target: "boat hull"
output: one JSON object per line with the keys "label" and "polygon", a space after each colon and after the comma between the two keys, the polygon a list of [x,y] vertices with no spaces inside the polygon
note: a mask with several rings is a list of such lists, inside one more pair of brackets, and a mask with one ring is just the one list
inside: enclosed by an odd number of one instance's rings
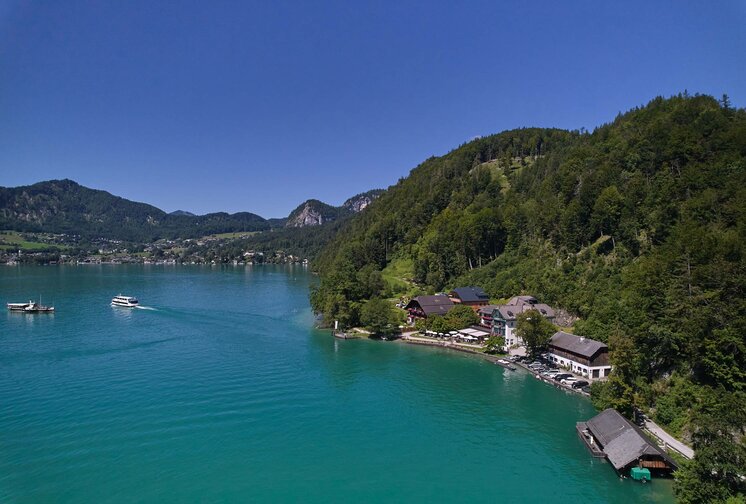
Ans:
{"label": "boat hull", "polygon": [[126,304],[114,302],[111,302],[111,306],[125,308],[134,308],[138,306],[138,304],[137,303],[133,304]]}

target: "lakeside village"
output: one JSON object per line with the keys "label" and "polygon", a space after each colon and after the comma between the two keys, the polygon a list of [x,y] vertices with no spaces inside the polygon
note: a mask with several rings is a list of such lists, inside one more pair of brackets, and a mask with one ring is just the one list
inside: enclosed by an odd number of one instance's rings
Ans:
{"label": "lakeside village", "polygon": [[228,233],[188,239],[162,239],[152,243],[129,243],[118,240],[99,238],[84,240],[78,235],[68,234],[36,233],[21,233],[13,231],[0,231],[0,264],[10,265],[25,264],[50,265],[59,264],[149,264],[164,265],[187,264],[226,264],[239,266],[257,264],[308,264],[308,259],[294,255],[283,250],[258,250],[242,246],[239,241],[250,237],[252,233]]}
{"label": "lakeside village", "polygon": [[[483,354],[487,353],[500,354],[488,359],[512,372],[520,366],[544,382],[562,389],[589,395],[592,382],[606,379],[612,370],[608,347],[605,343],[573,334],[565,330],[557,330],[554,324],[572,322],[572,318],[528,295],[515,296],[502,304],[490,304],[488,295],[480,287],[458,287],[447,293],[419,296],[396,305],[406,311],[408,328],[404,326],[401,337],[405,343],[445,347],[465,352]],[[685,458],[693,457],[691,449],[671,437],[651,421],[640,414],[633,424],[614,409],[607,409],[591,419],[576,424],[576,430],[593,457],[606,459],[621,477],[628,477],[640,481],[650,481],[652,476],[669,478],[679,465],[666,451],[673,450]],[[521,334],[528,337],[533,327],[554,330],[540,354],[530,355],[533,346],[522,338]],[[457,312],[468,315],[464,318],[474,323],[460,329],[442,330],[449,315]],[[348,333],[335,333],[339,337],[346,337]],[[659,443],[652,441],[651,436],[657,437]]]}

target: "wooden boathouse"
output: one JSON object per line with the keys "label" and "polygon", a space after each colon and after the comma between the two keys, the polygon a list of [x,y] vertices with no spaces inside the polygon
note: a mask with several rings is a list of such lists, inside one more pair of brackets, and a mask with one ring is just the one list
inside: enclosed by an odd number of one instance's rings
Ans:
{"label": "wooden boathouse", "polygon": [[648,469],[654,476],[670,476],[677,468],[677,464],[638,428],[614,409],[609,408],[585,422],[578,422],[576,427],[579,434],[594,456],[606,458],[619,474],[625,476],[630,476],[633,468]]}

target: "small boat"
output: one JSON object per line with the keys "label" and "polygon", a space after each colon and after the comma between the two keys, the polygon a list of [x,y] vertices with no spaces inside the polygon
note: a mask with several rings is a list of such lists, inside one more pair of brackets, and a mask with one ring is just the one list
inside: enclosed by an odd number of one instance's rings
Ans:
{"label": "small boat", "polygon": [[53,306],[45,306],[35,302],[30,301],[28,305],[24,309],[24,313],[53,313],[55,309]]}
{"label": "small boat", "polygon": [[124,296],[120,294],[116,296],[112,299],[111,304],[113,306],[131,308],[137,307],[139,303],[138,299],[134,297],[128,296]]}
{"label": "small boat", "polygon": [[26,303],[6,303],[9,310],[14,312],[33,313],[54,313],[54,306],[45,306],[30,300]]}

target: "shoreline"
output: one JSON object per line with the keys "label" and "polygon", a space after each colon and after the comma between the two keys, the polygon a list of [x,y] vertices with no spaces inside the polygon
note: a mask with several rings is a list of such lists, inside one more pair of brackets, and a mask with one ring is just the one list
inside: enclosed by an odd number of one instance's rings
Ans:
{"label": "shoreline", "polygon": [[[415,332],[403,333],[400,339],[403,344],[438,347],[479,356],[505,369],[510,368],[506,365],[497,361],[506,357],[506,353],[499,356],[487,354],[483,352],[457,344],[449,342],[432,341],[425,338],[413,338],[411,335]],[[573,389],[573,388],[542,376],[531,369],[521,362],[511,362],[512,365],[521,368],[540,381],[552,386],[557,389],[567,392],[572,392],[584,397],[590,399],[590,395],[579,389]]]}

